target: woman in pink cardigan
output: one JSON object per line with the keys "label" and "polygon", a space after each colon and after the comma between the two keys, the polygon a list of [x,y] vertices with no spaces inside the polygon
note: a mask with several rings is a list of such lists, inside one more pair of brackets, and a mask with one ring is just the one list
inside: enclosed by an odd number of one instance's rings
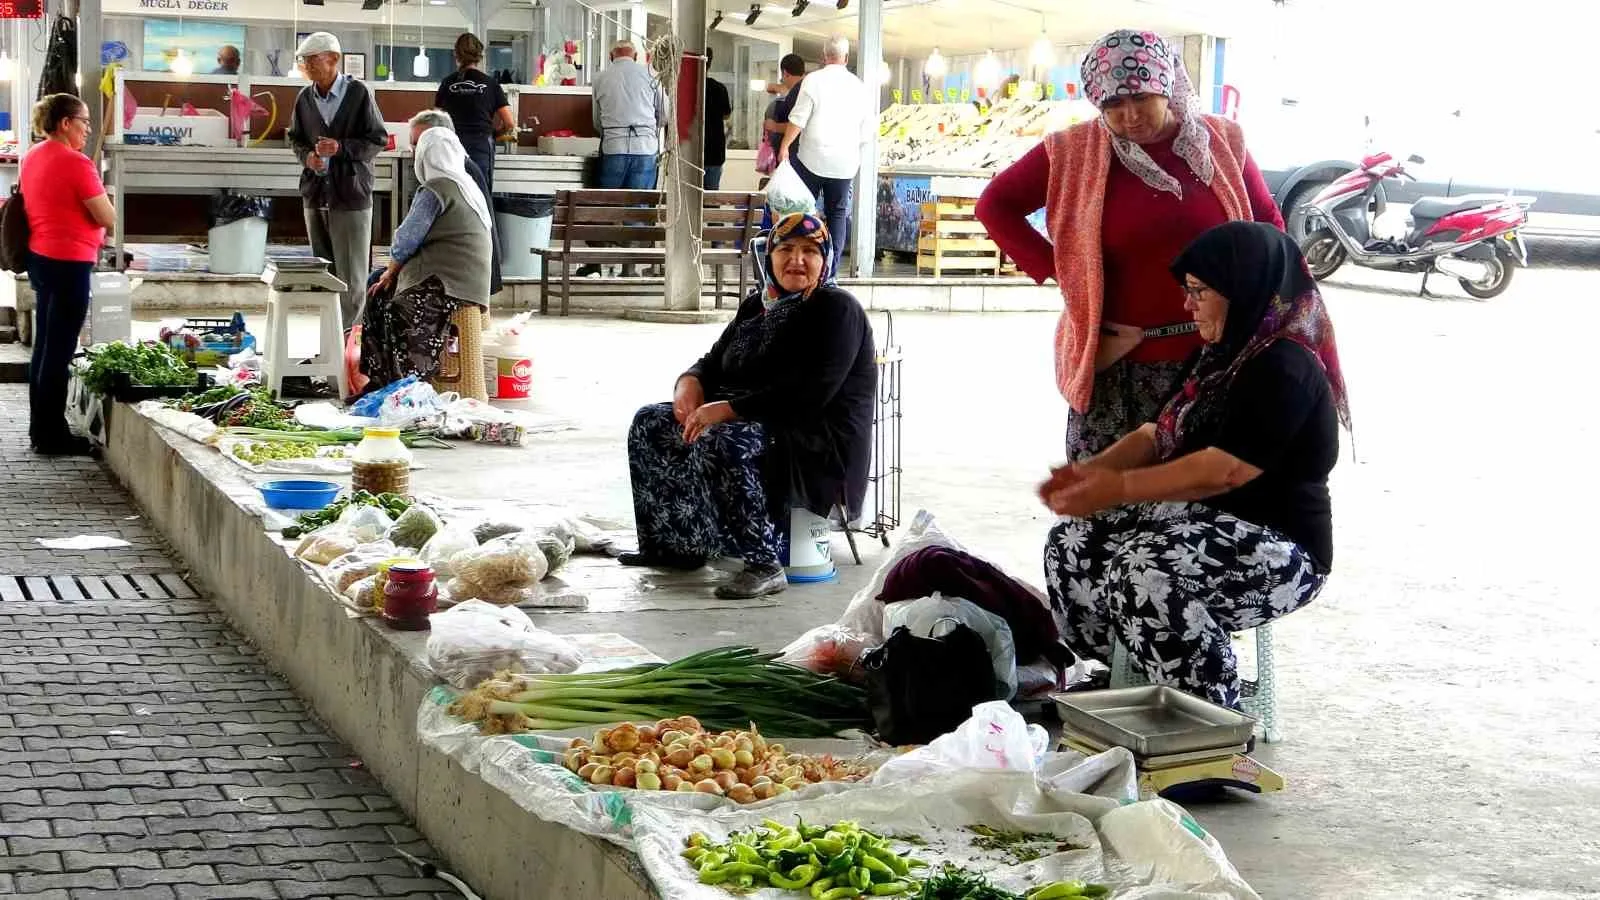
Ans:
{"label": "woman in pink cardigan", "polygon": [[[1101,118],[1048,135],[1040,145],[991,181],[976,210],[999,246],[1039,283],[1054,276],[1066,302],[1056,333],[1056,381],[1069,406],[1067,449],[1069,460],[1086,459],[1154,418],[1183,361],[1202,344],[1167,267],[1190,242],[1212,227],[1233,220],[1253,220],[1283,227],[1282,218],[1234,122],[1203,113],[1178,54],[1154,33],[1124,30],[1103,36],[1088,52],[1080,69],[1085,96],[1101,110]],[[1050,239],[1035,231],[1026,217],[1044,206]]]}

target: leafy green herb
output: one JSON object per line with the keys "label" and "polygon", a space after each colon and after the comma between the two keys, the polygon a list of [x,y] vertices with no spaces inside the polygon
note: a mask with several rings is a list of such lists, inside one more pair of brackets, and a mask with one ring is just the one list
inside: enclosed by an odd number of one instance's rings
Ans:
{"label": "leafy green herb", "polygon": [[193,385],[197,375],[179,355],[165,345],[154,343],[131,344],[115,341],[89,348],[87,352],[88,364],[80,376],[86,387],[98,393],[107,393],[117,373],[125,374],[130,384],[146,386]]}
{"label": "leafy green herb", "polygon": [[1022,896],[995,886],[982,875],[946,862],[940,871],[923,881],[919,892],[913,900],[1023,900]]}
{"label": "leafy green herb", "polygon": [[339,498],[327,507],[300,515],[294,523],[282,529],[281,535],[286,539],[295,539],[336,521],[348,507],[366,505],[381,507],[391,518],[396,518],[410,508],[410,502],[403,497],[388,493],[374,495],[365,491],[358,491],[348,496]]}
{"label": "leafy green herb", "polygon": [[980,824],[969,826],[968,830],[977,835],[972,841],[972,845],[981,850],[999,853],[1015,864],[1033,861],[1054,853],[1082,849],[1051,834],[998,829]]}

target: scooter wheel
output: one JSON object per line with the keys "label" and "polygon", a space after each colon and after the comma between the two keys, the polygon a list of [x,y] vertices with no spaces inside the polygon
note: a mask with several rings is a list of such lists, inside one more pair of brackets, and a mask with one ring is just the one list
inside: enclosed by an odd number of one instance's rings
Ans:
{"label": "scooter wheel", "polygon": [[1347,257],[1346,251],[1332,231],[1327,228],[1320,228],[1311,232],[1301,244],[1302,251],[1311,274],[1315,280],[1320,282],[1333,274],[1345,261]]}
{"label": "scooter wheel", "polygon": [[1487,277],[1478,281],[1470,281],[1466,279],[1458,279],[1463,290],[1474,298],[1487,300],[1498,296],[1508,289],[1516,265],[1507,251],[1497,248],[1494,258],[1483,262],[1492,270]]}

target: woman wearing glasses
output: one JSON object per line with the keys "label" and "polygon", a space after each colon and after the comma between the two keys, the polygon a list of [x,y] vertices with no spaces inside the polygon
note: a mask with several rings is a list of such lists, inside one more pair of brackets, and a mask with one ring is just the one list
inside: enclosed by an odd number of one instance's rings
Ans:
{"label": "woman wearing glasses", "polygon": [[75,96],[63,93],[44,97],[32,109],[33,132],[46,138],[28,151],[21,163],[20,185],[29,227],[29,279],[34,291],[37,320],[30,367],[30,440],[35,451],[48,455],[83,455],[91,450],[87,439],[70,434],[65,416],[68,370],[88,311],[91,273],[108,228],[114,225],[115,213],[94,163],[83,153],[92,125],[86,106]]}

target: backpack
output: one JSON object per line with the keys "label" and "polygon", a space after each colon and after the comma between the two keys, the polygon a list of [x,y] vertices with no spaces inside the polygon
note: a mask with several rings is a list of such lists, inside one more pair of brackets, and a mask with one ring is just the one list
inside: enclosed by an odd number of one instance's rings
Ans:
{"label": "backpack", "polygon": [[8,199],[0,210],[0,269],[20,275],[26,273],[28,262],[30,230],[23,198],[19,186],[13,185]]}

